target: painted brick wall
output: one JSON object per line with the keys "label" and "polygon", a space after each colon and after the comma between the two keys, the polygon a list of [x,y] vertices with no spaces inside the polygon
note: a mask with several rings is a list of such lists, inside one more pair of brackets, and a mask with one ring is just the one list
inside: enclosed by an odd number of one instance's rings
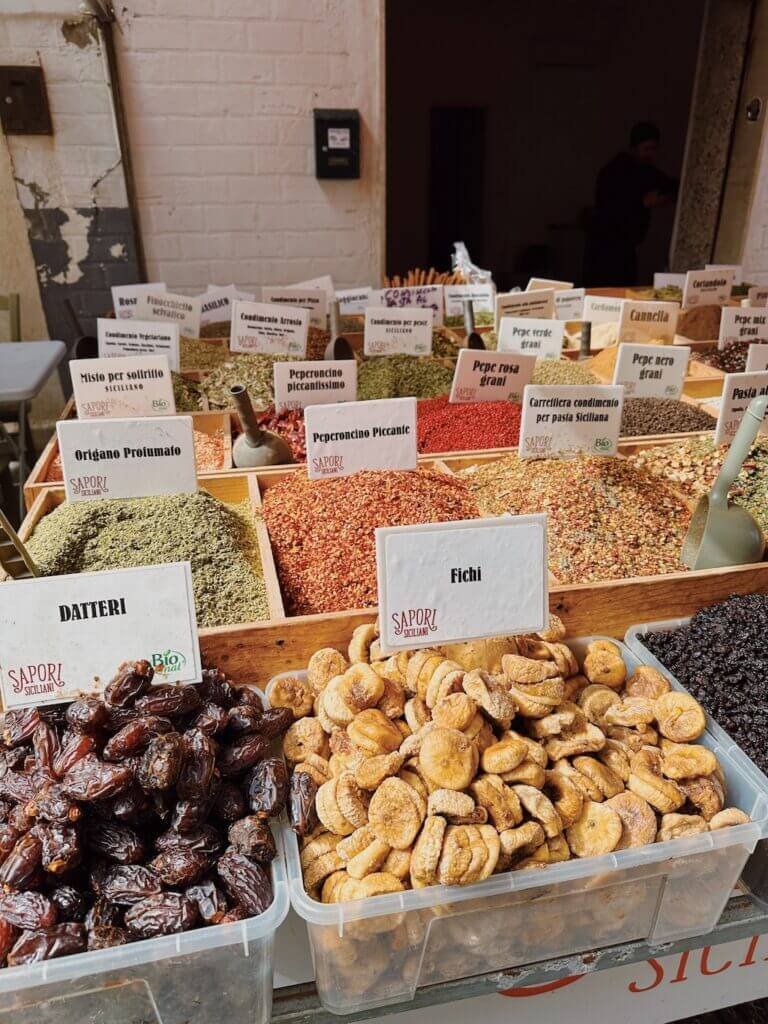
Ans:
{"label": "painted brick wall", "polygon": [[752,189],[752,200],[745,235],[742,256],[745,279],[754,283],[764,284],[768,282],[768,132],[763,125],[763,134],[756,176]]}
{"label": "painted brick wall", "polygon": [[[118,6],[117,46],[139,197],[140,215],[150,278],[182,290],[200,290],[210,282],[245,285],[286,284],[329,272],[340,286],[378,281],[383,261],[384,204],[383,33],[380,0],[124,0]],[[362,118],[362,178],[357,181],[317,181],[314,176],[312,107],[358,107]]]}

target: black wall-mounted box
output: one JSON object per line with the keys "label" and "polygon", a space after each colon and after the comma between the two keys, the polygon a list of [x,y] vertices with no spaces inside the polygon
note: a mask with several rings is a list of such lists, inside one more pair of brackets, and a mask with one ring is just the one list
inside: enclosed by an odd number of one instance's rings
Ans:
{"label": "black wall-mounted box", "polygon": [[355,179],[360,177],[360,121],[358,109],[319,109],[314,109],[315,138],[316,177],[320,179]]}
{"label": "black wall-mounted box", "polygon": [[33,65],[27,66],[0,66],[0,121],[5,134],[52,135],[53,131],[42,67]]}

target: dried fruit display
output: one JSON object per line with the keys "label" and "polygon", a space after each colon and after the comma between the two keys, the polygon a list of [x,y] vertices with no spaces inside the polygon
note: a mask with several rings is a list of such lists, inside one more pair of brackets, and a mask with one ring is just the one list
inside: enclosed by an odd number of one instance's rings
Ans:
{"label": "dried fruit display", "polygon": [[[289,816],[299,841],[305,889],[316,900],[333,903],[438,884],[466,885],[508,870],[540,869],[573,858],[586,858],[747,822],[747,813],[728,805],[725,778],[714,752],[696,743],[705,731],[705,714],[693,696],[672,690],[663,675],[644,665],[630,674],[618,646],[609,640],[590,641],[581,661],[565,641],[564,625],[553,614],[545,631],[533,635],[494,639],[379,657],[377,628],[369,624],[355,629],[346,655],[329,647],[313,654],[306,677],[280,677],[273,685],[275,699],[294,719],[284,737],[284,753],[291,770]],[[258,819],[245,818],[229,829],[230,848],[260,860]]]}
{"label": "dried fruit display", "polygon": [[0,966],[14,966],[246,918],[265,911],[273,900],[268,866],[277,853],[268,818],[280,815],[288,800],[288,778],[283,760],[267,756],[271,743],[294,719],[288,708],[265,711],[258,692],[237,688],[217,669],[205,669],[201,683],[185,686],[153,685],[153,668],[141,659],[122,664],[100,698],[84,697],[68,705],[7,712],[0,726]]}

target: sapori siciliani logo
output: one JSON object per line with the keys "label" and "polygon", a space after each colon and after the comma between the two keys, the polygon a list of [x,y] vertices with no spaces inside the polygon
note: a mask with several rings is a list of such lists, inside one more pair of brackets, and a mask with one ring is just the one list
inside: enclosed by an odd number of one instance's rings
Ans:
{"label": "sapori siciliani logo", "polygon": [[186,657],[179,652],[168,649],[162,652],[151,654],[151,663],[156,672],[160,674],[178,672],[186,665]]}

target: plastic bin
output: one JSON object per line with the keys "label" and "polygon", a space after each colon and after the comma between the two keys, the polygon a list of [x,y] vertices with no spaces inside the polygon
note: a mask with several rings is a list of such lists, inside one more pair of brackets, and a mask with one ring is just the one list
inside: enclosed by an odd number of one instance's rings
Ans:
{"label": "plastic bin", "polygon": [[257,917],[226,925],[209,926],[177,935],[159,937],[99,951],[81,953],[33,965],[0,969],[0,1024],[105,1024],[222,1024],[267,1024],[271,1016],[273,988],[274,937],[290,908],[281,830],[277,822],[272,822],[279,853],[270,866],[274,900],[268,909]]}
{"label": "plastic bin", "polygon": [[[650,632],[663,632],[672,631],[691,622],[689,617],[648,623],[630,627],[625,634],[625,643],[643,662],[656,668],[667,678],[676,690],[687,690],[676,678],[643,644],[642,636]],[[740,880],[752,895],[763,907],[768,908],[768,830],[766,830],[746,864]],[[723,746],[732,745],[734,759],[738,761],[746,773],[751,775],[763,792],[768,793],[768,778],[742,750],[737,743],[707,712],[707,729]]]}
{"label": "plastic bin", "polygon": [[[731,801],[749,813],[753,821],[730,829],[624,851],[598,858],[570,861],[535,870],[504,873],[465,887],[437,886],[328,906],[311,899],[304,890],[296,836],[286,827],[284,841],[290,898],[295,911],[306,922],[312,949],[319,998],[326,1009],[337,1014],[359,1012],[413,998],[421,987],[638,939],[661,943],[705,933],[715,926],[748,857],[768,826],[768,796],[741,759],[732,757],[733,743],[722,744],[709,732],[701,739],[718,757],[726,777]],[[630,672],[640,663],[636,655],[620,644]],[[568,642],[581,654],[590,638]]]}

